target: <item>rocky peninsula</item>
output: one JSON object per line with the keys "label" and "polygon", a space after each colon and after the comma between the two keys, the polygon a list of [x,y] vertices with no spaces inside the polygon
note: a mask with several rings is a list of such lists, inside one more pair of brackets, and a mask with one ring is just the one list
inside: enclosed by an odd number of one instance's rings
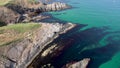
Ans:
{"label": "rocky peninsula", "polygon": [[[3,26],[1,27],[0,28],[0,64],[0,68],[37,68],[36,65],[37,64],[41,65],[39,66],[45,68],[44,65],[50,61],[51,61],[51,58],[55,57],[55,56],[60,54],[57,54],[63,50],[65,46],[61,47],[56,44],[55,44],[51,46],[49,44],[58,37],[62,34],[67,33],[65,32],[69,31],[77,26],[76,24],[67,23],[63,23],[55,22],[57,23],[40,22],[40,20],[48,18],[47,16],[41,16],[40,14],[43,12],[53,11],[57,11],[67,9],[72,7],[68,5],[67,4],[58,2],[50,4],[38,3],[32,4],[32,7],[31,4],[23,3],[21,1],[19,2],[17,2],[13,3],[13,2],[3,5],[5,6],[0,6],[0,11],[3,11],[1,12],[0,13],[0,26]],[[26,28],[26,25],[25,27],[23,30],[19,28],[17,30],[16,25],[12,26],[14,24],[19,23],[26,23],[28,22],[32,22],[37,23],[37,27],[33,30],[29,28],[29,30],[27,27],[27,31],[25,30]],[[39,59],[40,63],[36,62],[39,57]],[[23,0],[23,2],[25,1],[26,3],[26,0]],[[21,26],[19,27],[23,28],[23,26]],[[10,30],[5,30],[6,28]],[[21,4],[17,4],[20,3],[21,2]],[[11,24],[13,24],[12,25],[8,25]],[[29,24],[32,25],[34,24]],[[17,25],[19,26],[19,24]],[[51,68],[50,66],[49,68]],[[45,61],[46,60],[48,61]]]}
{"label": "rocky peninsula", "polygon": [[[72,29],[75,25],[71,24],[64,24],[54,23],[48,24],[50,23],[40,23],[42,26],[38,29],[37,30],[30,33],[26,35],[24,39],[21,40],[10,44],[5,46],[1,46],[0,49],[0,56],[1,54],[0,61],[0,68],[4,68],[8,67],[13,68],[26,68],[26,64],[29,64],[39,53],[40,52],[42,51],[44,47],[58,36],[60,35],[58,34],[64,33],[68,30]],[[47,56],[45,55],[49,53],[50,50],[52,53],[52,49],[56,47],[54,46],[55,47],[51,46],[49,51],[45,51],[43,55],[43,56]]]}

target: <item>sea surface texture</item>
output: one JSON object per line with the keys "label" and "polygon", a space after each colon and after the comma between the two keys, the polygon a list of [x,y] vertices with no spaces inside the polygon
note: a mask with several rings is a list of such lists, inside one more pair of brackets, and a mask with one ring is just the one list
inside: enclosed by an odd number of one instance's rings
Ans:
{"label": "sea surface texture", "polygon": [[[71,42],[70,47],[66,48],[66,49],[60,56],[56,58],[52,64],[57,68],[62,68],[60,67],[66,64],[66,63],[74,61],[78,61],[84,58],[91,58],[90,65],[89,63],[88,68],[120,68],[120,0],[64,0],[61,2],[65,2],[71,5],[74,8],[66,10],[55,12],[50,12],[56,19],[60,19],[61,20],[70,22],[79,24],[80,25],[79,28],[68,34],[69,40],[68,39],[65,41],[70,42]],[[64,38],[66,38],[65,36]]]}

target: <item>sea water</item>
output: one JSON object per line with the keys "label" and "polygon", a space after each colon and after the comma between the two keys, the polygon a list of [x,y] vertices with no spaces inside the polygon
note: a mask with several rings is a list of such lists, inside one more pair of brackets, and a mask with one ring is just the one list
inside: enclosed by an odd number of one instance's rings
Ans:
{"label": "sea water", "polygon": [[81,25],[85,25],[84,27],[80,28],[80,29],[73,32],[74,33],[70,35],[73,36],[70,38],[74,40],[72,46],[66,49],[63,54],[58,57],[54,62],[54,65],[59,68],[60,67],[64,65],[69,62],[74,61],[79,61],[84,58],[90,58],[91,60],[88,66],[88,68],[120,68],[120,0],[66,0],[64,1],[73,7],[74,8],[66,10],[57,12],[51,12],[52,16],[61,20],[63,20],[68,22],[75,23]]}

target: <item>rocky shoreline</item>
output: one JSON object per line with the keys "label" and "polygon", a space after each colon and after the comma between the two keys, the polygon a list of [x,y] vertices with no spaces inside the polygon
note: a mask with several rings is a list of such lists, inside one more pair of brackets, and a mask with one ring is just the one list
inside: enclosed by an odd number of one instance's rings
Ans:
{"label": "rocky shoreline", "polygon": [[[67,9],[72,7],[64,3],[57,2],[50,4],[49,4],[42,4],[42,6],[41,7],[38,3],[38,6],[34,6],[37,8],[24,8],[20,6],[12,5],[6,5],[6,7],[1,7],[6,9],[0,9],[1,10],[5,11],[5,12],[2,13],[8,13],[4,16],[1,18],[5,19],[3,18],[6,17],[6,18],[6,19],[1,21],[4,22],[7,24],[12,24],[20,22],[26,22],[37,21],[41,26],[40,28],[34,31],[27,34],[25,38],[19,41],[17,41],[13,43],[8,44],[5,46],[1,46],[0,49],[0,68],[38,68],[38,65],[40,65],[40,68],[42,67],[44,68],[44,65],[46,65],[46,63],[50,62],[52,58],[60,54],[59,53],[67,46],[59,46],[58,44],[50,45],[51,41],[52,42],[58,37],[62,34],[64,34],[77,26],[76,24],[68,23],[52,23],[40,22],[40,20],[48,18],[48,16],[44,16],[38,15],[43,12],[56,11]],[[12,15],[8,15],[10,17],[7,17],[6,16],[10,13],[12,13],[13,17],[11,19],[10,16]],[[39,60],[40,63],[38,63]],[[67,67],[65,68],[70,68],[68,67]],[[83,67],[82,67],[80,68],[85,68]],[[7,11],[5,10],[9,10]],[[51,68],[50,66],[49,68]],[[45,61],[46,60],[48,61]],[[37,61],[37,64],[36,62]]]}
{"label": "rocky shoreline", "polygon": [[41,52],[44,47],[57,37],[59,36],[57,35],[64,33],[69,30],[75,27],[75,25],[73,24],[67,23],[69,24],[50,23],[52,24],[46,23],[39,23],[43,25],[42,26],[39,30],[38,29],[36,33],[35,31],[35,35],[33,32],[33,38],[30,38],[30,36],[27,37],[21,41],[19,41],[15,43],[10,44],[6,46],[1,47],[0,50],[1,52],[0,53],[3,55],[0,55],[8,58],[5,58],[1,57],[0,60],[0,68],[4,68],[8,67],[13,68],[26,68],[27,64],[28,66],[29,64],[37,55],[37,53],[38,55],[40,51]]}
{"label": "rocky shoreline", "polygon": [[12,3],[14,4],[10,3],[12,4],[7,4],[4,6],[0,6],[0,12],[1,10],[0,15],[0,22],[4,24],[1,25],[13,24],[22,22],[26,22],[35,21],[36,19],[39,20],[39,21],[44,19],[48,17],[44,16],[39,15],[44,12],[55,11],[57,11],[71,8],[71,6],[64,3],[58,2],[53,2],[55,3],[47,4],[42,3],[34,4],[29,6],[25,6],[16,4]]}
{"label": "rocky shoreline", "polygon": [[[77,28],[81,26],[77,25],[75,27],[71,29],[67,32],[63,34],[62,34],[57,38],[55,39],[44,48],[39,54],[32,62],[27,68],[62,68],[60,67],[55,67],[57,66],[54,67],[54,60],[56,65],[57,64],[56,61],[56,59],[59,59],[59,57],[63,52],[64,54],[64,50],[65,50],[70,47],[71,47],[72,42],[73,41],[64,37],[65,36],[77,29],[79,29]],[[87,60],[82,60],[86,62],[82,62],[81,64],[87,67],[89,61]],[[79,65],[80,66],[77,68],[79,68],[79,67],[84,68],[83,66]],[[59,61],[58,62],[58,63],[63,61],[65,60],[61,60]],[[70,67],[65,67],[68,68]]]}
{"label": "rocky shoreline", "polygon": [[[67,24],[58,24],[61,25],[62,28],[60,28],[59,32],[54,32],[55,33],[54,36],[52,37],[52,39],[48,39],[48,41],[44,44],[44,46],[42,47],[42,50],[39,51],[32,60],[32,61],[29,62],[26,66],[27,68],[31,67],[31,65],[33,63],[33,61],[35,61],[36,57],[39,56],[40,57],[40,55],[41,55],[41,57],[43,56],[44,57],[48,56],[48,54],[50,54],[50,51],[52,53],[52,52],[55,52],[54,48],[56,48],[57,46],[49,46],[48,44],[50,44],[52,41],[55,40],[56,38],[59,37],[60,34],[66,33],[67,31],[71,30],[72,28],[75,28],[76,24],[67,23]],[[49,46],[48,50],[47,51],[44,51],[44,48]],[[41,54],[41,52],[43,52],[44,51],[44,53]],[[53,25],[54,23],[52,23]],[[56,23],[57,25],[58,23]],[[48,58],[51,59],[51,58]],[[58,27],[58,26],[57,26]],[[52,48],[51,47],[52,47]],[[53,49],[53,50],[52,49]]]}
{"label": "rocky shoreline", "polygon": [[44,12],[45,12],[48,11],[46,12],[51,11],[57,11],[67,9],[71,8],[71,6],[66,4],[67,3],[55,2],[54,3],[45,5],[39,8],[41,10]]}

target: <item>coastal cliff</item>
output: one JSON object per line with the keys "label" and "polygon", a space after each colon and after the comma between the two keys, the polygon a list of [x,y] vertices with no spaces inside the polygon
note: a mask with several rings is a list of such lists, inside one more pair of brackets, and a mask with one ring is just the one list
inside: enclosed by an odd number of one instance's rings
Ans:
{"label": "coastal cliff", "polygon": [[0,6],[0,12],[1,10],[0,15],[0,24],[1,26],[4,25],[18,23],[22,22],[26,22],[35,21],[37,19],[41,20],[44,19],[48,18],[45,16],[41,16],[41,13],[51,11],[57,11],[67,9],[71,7],[71,6],[64,3],[59,2],[55,2],[51,4],[46,4],[39,2],[32,4],[27,3],[25,2],[24,4],[24,0],[19,2],[19,0],[14,2],[11,0],[10,3],[5,4],[4,6]]}
{"label": "coastal cliff", "polygon": [[71,6],[65,3],[57,2],[55,2],[51,4],[47,4],[39,8],[40,10],[45,11],[57,11],[66,9],[71,8]]}
{"label": "coastal cliff", "polygon": [[[59,36],[59,34],[62,34],[75,27],[75,24],[68,23],[66,24],[54,23],[38,22],[36,22],[40,24],[24,24],[8,25],[8,24],[20,23],[25,22],[30,22],[39,20],[47,18],[45,17],[40,15],[40,13],[50,11],[54,11],[66,9],[68,8],[67,4],[63,3],[59,3],[47,4],[48,5],[41,3],[37,3],[31,4],[26,1],[28,0],[20,1],[15,1],[15,2],[11,0],[11,1],[3,6],[0,6],[0,12],[1,10],[0,17],[0,25],[2,26],[4,27],[0,27],[0,68],[26,68],[34,59],[44,48],[44,47],[49,46],[46,44],[48,44],[53,41],[53,40]],[[45,51],[43,55],[45,56],[45,55],[50,52]],[[4,26],[2,25],[7,25],[9,26]],[[52,48],[56,48],[54,47],[52,46]],[[4,2],[3,0],[2,2]],[[52,51],[51,49],[50,51]]]}
{"label": "coastal cliff", "polygon": [[[49,17],[50,16],[42,16],[41,13],[46,12],[53,11],[57,11],[67,9],[72,7],[64,3],[59,2],[55,2],[50,4],[39,3],[29,4],[26,2],[28,0],[22,0],[24,1],[13,2],[3,5],[5,6],[0,6],[0,26],[4,26],[2,27],[0,27],[0,68],[39,68],[36,66],[44,67],[42,68],[46,67],[43,65],[47,65],[52,59],[60,54],[65,48],[69,46],[58,46],[60,45],[56,43],[56,44],[49,45],[49,44],[62,34],[64,34],[72,29],[76,27],[76,24],[66,23],[61,23],[61,25],[58,21],[57,23],[39,22],[43,19],[45,19]],[[77,63],[77,66],[82,66],[81,68],[85,68],[85,64],[86,66],[88,64],[89,60],[82,61],[81,60],[79,65]],[[15,24],[17,23],[25,23],[23,24]],[[29,24],[24,24],[26,23],[31,23]],[[70,65],[69,67],[65,67],[67,68],[71,67]],[[74,66],[73,68],[76,66],[74,65],[72,66]],[[11,24],[13,25],[8,25]],[[34,25],[33,23],[34,21]],[[39,60],[39,64],[38,62]],[[82,65],[83,63],[84,65]],[[50,66],[49,68],[51,68]],[[6,25],[8,26],[5,26]]]}
{"label": "coastal cliff", "polygon": [[[73,24],[67,23],[69,24],[50,23],[52,24],[46,23],[40,23],[41,25],[41,27],[34,31],[30,32],[28,33],[30,34],[26,34],[24,38],[20,40],[13,43],[8,44],[0,47],[0,68],[8,68],[6,67],[15,68],[26,68],[27,65],[41,52],[44,47],[58,36],[59,36],[59,34],[65,33],[67,31],[73,28],[74,27],[76,26]],[[47,53],[49,53],[50,50],[52,53],[52,49],[51,49],[48,51],[44,51],[46,52],[42,55],[45,56],[46,56]],[[55,48],[55,45],[54,47],[52,46],[50,47]]]}

